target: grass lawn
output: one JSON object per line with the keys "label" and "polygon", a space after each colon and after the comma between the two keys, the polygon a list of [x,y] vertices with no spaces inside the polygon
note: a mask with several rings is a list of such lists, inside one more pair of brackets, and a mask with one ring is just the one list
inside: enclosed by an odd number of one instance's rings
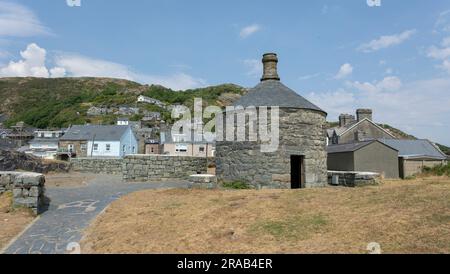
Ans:
{"label": "grass lawn", "polygon": [[34,217],[30,210],[26,209],[12,209],[12,194],[8,192],[0,196],[0,250],[6,246],[13,238],[23,231],[28,224],[33,221]]}
{"label": "grass lawn", "polygon": [[403,181],[387,181],[379,186],[359,188],[333,188],[297,190],[266,190],[262,191],[248,190],[237,191],[215,190],[174,190],[144,191],[131,194],[113,203],[91,226],[85,233],[82,245],[83,253],[367,253],[367,245],[372,242],[380,243],[383,253],[450,253],[450,179],[446,176]]}

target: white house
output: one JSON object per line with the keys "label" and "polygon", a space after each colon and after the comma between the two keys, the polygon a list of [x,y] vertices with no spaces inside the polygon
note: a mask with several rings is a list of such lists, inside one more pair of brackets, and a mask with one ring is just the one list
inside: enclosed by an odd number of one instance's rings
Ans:
{"label": "white house", "polygon": [[34,156],[46,159],[55,159],[56,157],[59,145],[59,138],[64,135],[65,130],[35,130],[34,133],[34,139],[29,142],[29,148],[25,152]]}
{"label": "white house", "polygon": [[116,125],[112,126],[90,125],[85,125],[83,126],[72,126],[60,140],[59,145],[61,150],[65,150],[69,152],[72,157],[123,157],[127,155],[138,153],[138,141],[130,126],[120,126]]}

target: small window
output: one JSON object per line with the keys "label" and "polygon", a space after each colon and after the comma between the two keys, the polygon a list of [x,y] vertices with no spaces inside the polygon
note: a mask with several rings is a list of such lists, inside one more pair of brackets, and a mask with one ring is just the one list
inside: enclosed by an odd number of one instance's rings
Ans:
{"label": "small window", "polygon": [[68,146],[68,150],[69,152],[73,152],[74,150],[74,145],[73,144],[69,144]]}
{"label": "small window", "polygon": [[93,146],[93,150],[96,151],[98,151],[98,144],[94,144]]}
{"label": "small window", "polygon": [[205,148],[203,147],[199,147],[199,152],[204,152],[205,150]]}
{"label": "small window", "polygon": [[107,152],[111,151],[111,145],[110,144],[106,144],[106,151],[109,151]]}
{"label": "small window", "polygon": [[82,152],[83,150],[83,152],[87,151],[87,145],[85,144],[81,144],[80,148]]}
{"label": "small window", "polygon": [[135,147],[133,145],[132,150],[133,155],[135,152]]}
{"label": "small window", "polygon": [[123,145],[123,149],[122,147],[123,152],[126,152],[126,145]]}
{"label": "small window", "polygon": [[154,148],[152,146],[151,151],[151,153],[154,153]]}

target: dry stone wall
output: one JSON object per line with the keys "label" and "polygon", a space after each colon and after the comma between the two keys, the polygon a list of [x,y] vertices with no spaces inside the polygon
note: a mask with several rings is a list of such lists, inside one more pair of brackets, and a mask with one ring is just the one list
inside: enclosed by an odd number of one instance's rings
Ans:
{"label": "dry stone wall", "polygon": [[92,173],[101,174],[105,174],[122,175],[122,169],[123,159],[119,158],[72,158],[70,161],[72,170],[78,172]]}
{"label": "dry stone wall", "polygon": [[44,175],[36,173],[7,172],[0,172],[0,195],[7,191],[13,191],[13,207],[24,207],[32,209],[35,214],[39,214],[45,206],[45,179]]}
{"label": "dry stone wall", "polygon": [[147,181],[173,179],[188,179],[190,175],[206,173],[207,171],[207,159],[200,157],[184,157],[160,155],[132,155],[124,158],[122,167],[123,177],[125,181]]}

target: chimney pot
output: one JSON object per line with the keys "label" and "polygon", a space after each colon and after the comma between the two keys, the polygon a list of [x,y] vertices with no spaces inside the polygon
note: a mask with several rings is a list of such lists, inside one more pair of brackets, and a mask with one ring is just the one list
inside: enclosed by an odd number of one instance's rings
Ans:
{"label": "chimney pot", "polygon": [[263,55],[263,59],[262,59],[264,71],[263,74],[261,81],[274,80],[278,81],[281,79],[278,75],[277,69],[278,59],[277,54],[273,53],[267,53]]}
{"label": "chimney pot", "polygon": [[372,109],[358,109],[357,112],[357,118],[358,122],[361,121],[366,118],[372,121],[373,119],[373,113]]}

